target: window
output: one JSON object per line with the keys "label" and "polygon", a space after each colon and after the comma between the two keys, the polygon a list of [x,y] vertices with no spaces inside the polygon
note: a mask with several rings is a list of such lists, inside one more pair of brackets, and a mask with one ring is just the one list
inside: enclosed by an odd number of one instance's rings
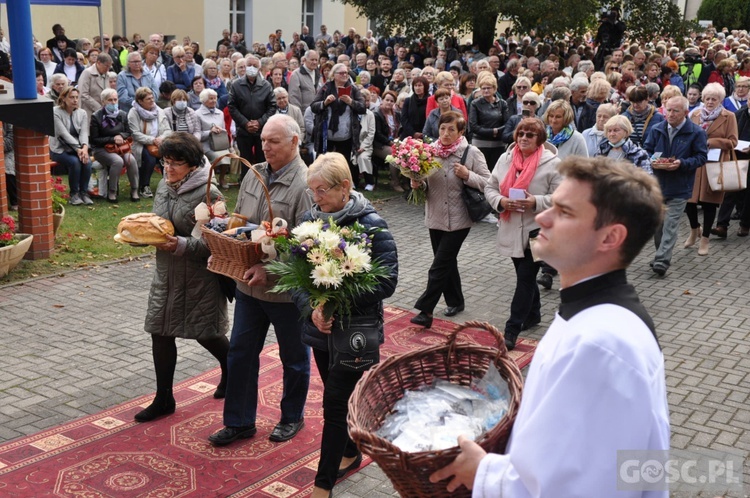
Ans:
{"label": "window", "polygon": [[231,32],[236,32],[245,34],[246,28],[245,21],[246,23],[245,8],[246,10],[245,0],[230,0],[230,15],[229,24]]}
{"label": "window", "polygon": [[315,25],[314,21],[315,15],[315,0],[302,0],[301,26],[307,26],[310,30],[310,35],[314,36]]}

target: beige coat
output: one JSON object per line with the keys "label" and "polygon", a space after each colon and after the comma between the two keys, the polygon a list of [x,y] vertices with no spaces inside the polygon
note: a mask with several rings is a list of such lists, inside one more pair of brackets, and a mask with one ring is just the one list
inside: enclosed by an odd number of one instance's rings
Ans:
{"label": "beige coat", "polygon": [[[307,185],[307,167],[298,154],[284,172],[269,186],[268,181],[267,161],[253,166],[267,186],[270,194],[274,216],[287,220],[289,231],[300,223],[305,212],[309,210],[312,205],[312,200],[305,192]],[[263,221],[270,221],[267,201],[262,187],[257,178],[252,172],[248,172],[244,178],[239,191],[235,212],[247,217],[252,223],[259,224]],[[246,294],[262,301],[277,302],[291,302],[291,296],[287,293],[271,293],[270,289],[276,284],[272,283],[267,286],[248,286],[238,280],[237,289]]]}
{"label": "beige coat", "polygon": [[80,92],[81,108],[87,112],[89,119],[93,113],[102,108],[101,98],[101,94],[104,89],[108,87],[108,79],[106,73],[103,75],[99,74],[95,63],[92,66],[84,70],[81,75],[78,82],[78,88]]}
{"label": "beige coat", "polygon": [[[132,151],[140,167],[141,161],[141,155],[145,144],[153,144],[156,137],[149,133],[144,133],[144,122],[135,108],[131,108],[128,114],[128,124],[134,140],[132,147]],[[164,110],[159,109],[158,116],[158,129],[157,136],[165,137],[172,133],[171,127]],[[146,129],[150,129],[150,124]]]}
{"label": "beige coat", "polygon": [[[560,160],[557,156],[557,149],[546,141],[543,146],[545,147],[536,172],[527,190],[536,198],[536,205],[533,211],[519,212],[512,212],[509,221],[500,220],[496,245],[499,255],[522,259],[524,255],[524,250],[528,247],[529,233],[539,227],[535,220],[535,215],[551,206],[551,195],[561,182],[562,178],[557,169]],[[512,152],[517,145],[513,144],[500,158],[484,191],[488,202],[498,211],[503,212],[500,202],[503,197],[500,193],[500,185],[508,172],[512,161]]]}
{"label": "beige coat", "polygon": [[[452,155],[444,159],[435,157],[444,166],[427,179],[427,195],[425,225],[430,229],[446,231],[455,231],[471,227],[473,223],[461,196],[464,184],[482,191],[485,187],[490,175],[484,156],[479,149],[466,143],[458,148]],[[467,157],[465,166],[470,170],[469,180],[464,181],[455,175],[453,166],[460,161],[466,147],[470,148]]]}
{"label": "beige coat", "polygon": [[[722,149],[721,158],[722,162],[731,160],[731,152],[737,144],[738,140],[738,131],[737,122],[734,114],[724,108],[719,115],[709,127],[707,131],[707,144],[709,149],[714,149],[718,148]],[[722,204],[724,193],[711,190],[709,185],[705,166],[702,166],[696,170],[694,187],[692,196],[688,202],[693,203],[703,202],[717,204]],[[696,124],[700,126],[700,110],[696,109],[689,117]]]}

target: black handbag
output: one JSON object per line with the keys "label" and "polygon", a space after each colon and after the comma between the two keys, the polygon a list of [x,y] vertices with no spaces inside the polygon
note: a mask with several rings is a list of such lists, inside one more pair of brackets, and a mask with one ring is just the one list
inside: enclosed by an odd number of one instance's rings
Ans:
{"label": "black handbag", "polygon": [[351,316],[335,317],[331,334],[328,334],[329,366],[329,371],[349,371],[353,372],[365,371],[380,361],[379,349],[384,327],[382,318],[375,316]]}
{"label": "black handbag", "polygon": [[[493,211],[483,192],[464,184],[461,197],[467,209],[470,219],[474,222],[480,221]],[[467,147],[464,152],[460,164],[464,165],[468,155],[469,147]]]}

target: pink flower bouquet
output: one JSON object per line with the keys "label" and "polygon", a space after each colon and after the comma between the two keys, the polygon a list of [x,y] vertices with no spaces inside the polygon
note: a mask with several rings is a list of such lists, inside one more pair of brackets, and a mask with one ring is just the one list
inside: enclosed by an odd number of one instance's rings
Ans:
{"label": "pink flower bouquet", "polygon": [[[388,163],[397,167],[401,175],[416,181],[421,181],[427,178],[443,166],[435,159],[433,150],[431,146],[417,139],[408,136],[404,141],[396,140],[392,146],[392,154],[387,156],[385,160]],[[425,203],[426,195],[423,188],[413,189],[409,195],[408,201],[413,204],[420,205]]]}

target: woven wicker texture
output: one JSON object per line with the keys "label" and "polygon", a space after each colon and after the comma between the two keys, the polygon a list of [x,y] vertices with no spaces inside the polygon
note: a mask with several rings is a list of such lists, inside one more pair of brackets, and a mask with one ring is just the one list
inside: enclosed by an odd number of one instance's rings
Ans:
{"label": "woven wicker texture", "polygon": [[[401,496],[413,498],[470,497],[472,492],[463,487],[453,493],[446,491],[446,482],[429,483],[429,475],[452,462],[461,450],[457,447],[436,451],[405,453],[388,441],[374,434],[397,401],[402,398],[405,390],[431,383],[436,377],[467,387],[473,379],[483,377],[492,361],[502,376],[508,383],[511,396],[507,415],[495,426],[475,441],[488,452],[503,453],[520,404],[523,380],[520,370],[508,354],[502,335],[494,326],[485,322],[471,321],[456,326],[444,345],[434,346],[390,357],[371,369],[358,383],[350,399],[348,421],[350,435],[362,452],[368,455],[380,466]],[[457,342],[458,333],[471,329],[480,329],[491,333],[497,341],[498,348]]]}
{"label": "woven wicker texture", "polygon": [[[263,255],[261,244],[247,240],[240,240],[224,235],[205,226],[201,226],[202,235],[211,252],[211,261],[208,266],[208,270],[242,281],[246,270],[260,262]],[[269,190],[260,175],[247,160],[236,155],[230,153],[221,156],[213,161],[209,173],[206,190],[206,203],[210,208],[211,204],[210,195],[211,181],[215,167],[225,158],[237,159],[246,165],[255,176],[262,186],[266,199],[269,215],[269,224],[274,219]]]}

